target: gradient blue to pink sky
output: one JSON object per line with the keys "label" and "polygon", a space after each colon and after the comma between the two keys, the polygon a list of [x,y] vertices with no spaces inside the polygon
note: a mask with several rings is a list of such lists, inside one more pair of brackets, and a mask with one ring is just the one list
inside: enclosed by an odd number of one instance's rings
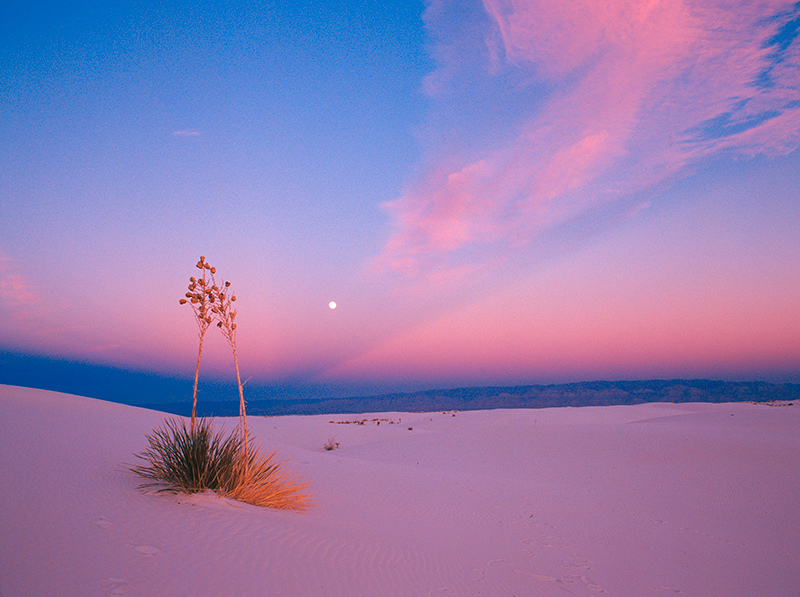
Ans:
{"label": "gradient blue to pink sky", "polygon": [[[0,350],[186,377],[194,373],[198,332],[190,310],[177,304],[202,254],[238,292],[240,366],[249,383],[356,393],[447,387],[658,378],[800,381],[800,3],[774,0],[548,1],[501,0],[222,2],[49,2],[9,0],[0,10]],[[214,333],[206,342],[203,373],[232,380],[233,364],[222,336]]]}

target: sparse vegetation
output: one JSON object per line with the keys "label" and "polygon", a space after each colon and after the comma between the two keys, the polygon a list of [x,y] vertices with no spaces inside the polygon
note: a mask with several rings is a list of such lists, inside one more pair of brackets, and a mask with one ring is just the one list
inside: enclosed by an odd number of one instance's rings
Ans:
{"label": "sparse vegetation", "polygon": [[397,421],[387,418],[377,418],[369,419],[365,418],[363,419],[336,421],[332,420],[328,422],[331,424],[351,424],[364,425],[368,423],[375,423],[378,427],[381,422],[386,422],[389,424],[395,424],[401,422],[401,418]]}
{"label": "sparse vegetation", "polygon": [[[188,430],[184,421],[169,419],[163,427],[146,436],[150,447],[135,456],[145,461],[143,465],[131,467],[131,471],[147,480],[141,487],[158,487],[160,491],[195,493],[209,489],[225,496],[258,506],[285,509],[303,509],[308,506],[307,484],[294,478],[273,450],[264,455],[258,446],[251,446],[236,347],[236,311],[231,304],[237,300],[227,281],[218,286],[215,278],[216,270],[201,257],[195,266],[203,272],[202,278],[191,277],[187,293],[179,304],[191,304],[198,326],[200,339],[194,384],[192,416]],[[197,388],[202,351],[206,330],[215,321],[233,350],[240,399],[239,428],[226,436],[220,432],[215,432],[210,422],[202,418],[196,421]]]}
{"label": "sparse vegetation", "polygon": [[336,442],[335,436],[330,436],[326,442],[323,446],[324,450],[331,451],[338,448],[339,446],[339,442]]}

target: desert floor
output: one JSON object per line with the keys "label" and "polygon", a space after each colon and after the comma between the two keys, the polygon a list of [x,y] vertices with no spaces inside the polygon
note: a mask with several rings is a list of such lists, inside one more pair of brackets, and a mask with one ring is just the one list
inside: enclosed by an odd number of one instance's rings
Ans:
{"label": "desert floor", "polygon": [[[207,494],[190,496],[146,493],[138,489],[140,480],[126,469],[145,446],[145,435],[164,422],[164,413],[47,391],[0,385],[0,597],[45,596],[339,596],[343,597],[474,596],[581,596],[798,597],[800,589],[800,404],[647,404],[632,406],[454,412],[297,416],[248,419],[255,439],[265,448],[279,450],[295,473],[310,483],[313,505],[306,511],[269,511]],[[232,429],[237,419],[216,419],[215,424]],[[340,447],[328,452],[322,446],[333,437]]]}

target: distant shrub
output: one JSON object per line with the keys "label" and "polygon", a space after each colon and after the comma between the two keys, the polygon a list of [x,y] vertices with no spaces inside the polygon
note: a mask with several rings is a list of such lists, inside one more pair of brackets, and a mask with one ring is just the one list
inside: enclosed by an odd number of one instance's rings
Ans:
{"label": "distant shrub", "polygon": [[339,447],[339,442],[336,442],[335,437],[336,436],[330,436],[326,442],[323,446],[324,450],[331,451]]}

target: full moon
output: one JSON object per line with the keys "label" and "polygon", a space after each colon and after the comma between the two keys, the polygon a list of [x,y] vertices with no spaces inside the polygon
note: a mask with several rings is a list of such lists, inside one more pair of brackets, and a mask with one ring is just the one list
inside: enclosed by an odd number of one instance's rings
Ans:
{"label": "full moon", "polygon": [[335,309],[337,305],[336,302],[332,301],[328,305],[330,309]]}

